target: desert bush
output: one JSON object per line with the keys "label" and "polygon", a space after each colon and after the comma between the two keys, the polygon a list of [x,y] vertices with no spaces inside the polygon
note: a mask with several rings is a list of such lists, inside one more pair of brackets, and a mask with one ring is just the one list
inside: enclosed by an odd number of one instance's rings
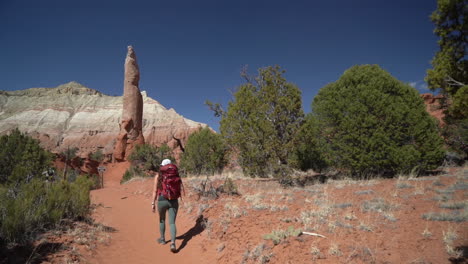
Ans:
{"label": "desert bush", "polygon": [[339,80],[322,88],[314,99],[312,105],[312,117],[306,120],[319,128],[317,130],[318,151],[330,166],[348,171],[352,176],[357,177],[368,174],[387,174],[406,173],[415,169],[420,170],[435,169],[443,160],[442,140],[438,133],[437,125],[434,119],[426,112],[424,104],[417,90],[412,87],[397,80],[377,65],[364,65],[353,67],[345,71]]}
{"label": "desert bush", "polygon": [[147,170],[158,171],[161,163],[163,159],[169,159],[174,162],[176,158],[172,157],[172,152],[168,145],[163,145],[158,147],[148,144],[143,144],[141,145],[137,145],[131,154],[130,153],[129,159],[134,167],[139,167],[143,169],[143,170]]}
{"label": "desert bush", "polygon": [[134,166],[130,166],[130,168],[126,170],[120,182],[122,184],[128,181],[133,178],[140,177],[149,177],[150,175],[151,174],[146,174],[143,170],[138,167]]}
{"label": "desert bush", "polygon": [[22,184],[17,193],[13,193],[10,189],[4,186],[0,187],[0,198],[2,202],[0,205],[0,238],[6,242],[10,242],[23,243],[34,239],[35,235],[55,226],[64,218],[71,219],[79,219],[88,216],[90,202],[89,191],[93,183],[91,180],[84,176],[79,176],[75,182],[71,183],[67,181],[46,182],[39,179],[34,179],[27,183]]}
{"label": "desert bush", "polygon": [[[445,113],[447,114],[444,120],[447,124],[446,126],[442,127],[442,134],[449,149],[455,151],[447,153],[446,158],[447,162],[456,165],[462,165],[468,158],[468,113],[465,113],[465,118],[455,118],[450,115],[450,109]],[[468,86],[465,86],[464,90],[466,90],[464,100],[468,102]]]}
{"label": "desert bush", "polygon": [[229,195],[239,195],[238,189],[237,185],[231,178],[227,177],[223,184],[221,189],[220,191]]}
{"label": "desert bush", "polygon": [[181,158],[180,167],[190,174],[200,175],[203,174],[212,174],[221,172],[227,162],[226,156],[227,148],[221,135],[210,130],[210,128],[206,127],[190,135],[185,146],[185,150]]}
{"label": "desert bush", "polygon": [[102,151],[103,150],[99,149],[94,152],[89,154],[89,158],[92,160],[96,161],[100,163],[104,160],[105,156]]}
{"label": "desert bush", "polygon": [[247,249],[244,253],[242,262],[240,263],[246,263],[250,260],[256,261],[256,263],[258,263],[262,264],[270,262],[271,259],[273,255],[273,253],[269,252],[268,248],[265,243],[260,243],[251,250]]}
{"label": "desert bush", "polygon": [[52,164],[52,154],[41,148],[38,141],[22,133],[17,129],[12,131],[9,135],[4,135],[0,137],[0,184],[17,185],[27,182],[35,178],[44,178],[47,176],[42,173],[48,170]]}
{"label": "desert bush", "polygon": [[233,95],[233,101],[230,101],[226,113],[217,105],[207,102],[217,115],[222,117],[220,124],[220,130],[228,145],[236,151],[239,163],[245,174],[254,177],[266,177],[272,175],[280,178],[286,176],[289,172],[289,166],[288,161],[294,147],[294,138],[303,121],[304,115],[302,108],[301,91],[297,86],[289,82],[283,77],[284,71],[279,66],[259,68],[257,76],[251,76],[243,75],[247,82],[239,87]]}
{"label": "desert bush", "polygon": [[85,176],[74,176],[65,181],[56,177],[55,169],[50,168],[52,155],[40,147],[38,141],[16,130],[9,135],[0,137],[0,179],[0,243],[5,242],[25,243],[33,239],[35,235],[55,226],[63,219],[77,219],[87,216],[89,208],[89,191],[93,184],[92,180]]}
{"label": "desert bush", "polygon": [[302,233],[302,230],[300,229],[295,229],[293,228],[295,227],[291,226],[286,230],[275,230],[270,233],[263,236],[264,239],[267,240],[272,240],[274,244],[274,245],[278,245],[282,241],[287,238],[291,236],[297,237],[298,236]]}
{"label": "desert bush", "polygon": [[192,186],[194,193],[197,194],[198,198],[204,197],[212,199],[217,199],[219,196],[219,192],[221,191],[222,187],[215,187],[209,178],[208,176],[204,179],[206,180],[197,181],[195,182],[197,183]]}
{"label": "desert bush", "polygon": [[375,198],[373,199],[368,201],[364,201],[362,205],[362,211],[367,212],[371,211],[380,212],[384,212],[392,210],[395,206],[387,202],[385,199],[381,198]]}

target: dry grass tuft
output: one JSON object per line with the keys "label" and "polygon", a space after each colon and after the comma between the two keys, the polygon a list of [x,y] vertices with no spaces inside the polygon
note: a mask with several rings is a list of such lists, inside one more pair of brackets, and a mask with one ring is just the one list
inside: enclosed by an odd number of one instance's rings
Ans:
{"label": "dry grass tuft", "polygon": [[442,221],[459,222],[463,222],[468,221],[468,210],[466,209],[462,211],[454,211],[446,213],[447,212],[431,212],[424,214],[423,214],[422,218],[426,220],[433,221]]}
{"label": "dry grass tuft", "polygon": [[428,238],[432,236],[432,233],[428,230],[427,226],[423,231],[422,234],[424,238]]}
{"label": "dry grass tuft", "polygon": [[248,249],[245,251],[243,256],[242,263],[246,263],[250,260],[256,261],[261,264],[268,263],[273,255],[268,249],[265,243],[260,243],[253,249],[251,251]]}
{"label": "dry grass tuft", "polygon": [[331,255],[338,256],[342,256],[342,253],[340,249],[339,248],[338,244],[334,243],[331,243],[330,247],[328,251],[329,254]]}
{"label": "dry grass tuft", "polygon": [[443,231],[443,240],[445,245],[446,251],[449,255],[456,258],[460,258],[463,254],[464,253],[460,250],[455,248],[453,244],[454,244],[454,242],[458,237],[455,231],[450,227],[449,228],[447,231]]}

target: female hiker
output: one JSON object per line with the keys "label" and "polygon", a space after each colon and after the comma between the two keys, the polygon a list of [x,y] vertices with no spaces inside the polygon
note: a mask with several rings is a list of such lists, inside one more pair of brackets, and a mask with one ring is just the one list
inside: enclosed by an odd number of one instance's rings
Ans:
{"label": "female hiker", "polygon": [[159,174],[155,176],[152,200],[152,211],[155,212],[155,202],[157,198],[157,204],[159,216],[159,222],[160,238],[156,241],[161,244],[166,244],[165,235],[165,228],[166,212],[168,210],[171,240],[170,250],[175,254],[177,251],[175,243],[176,235],[176,227],[175,223],[179,205],[178,200],[181,194],[182,182],[179,175],[177,166],[171,163],[170,159],[164,159],[161,164]]}

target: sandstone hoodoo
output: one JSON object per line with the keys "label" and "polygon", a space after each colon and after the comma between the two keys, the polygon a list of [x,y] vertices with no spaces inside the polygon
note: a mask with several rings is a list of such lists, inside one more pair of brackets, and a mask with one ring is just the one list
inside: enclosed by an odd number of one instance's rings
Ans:
{"label": "sandstone hoodoo", "polygon": [[123,160],[130,155],[131,152],[134,147],[139,144],[144,144],[144,139],[142,129],[143,107],[143,99],[138,85],[139,83],[140,75],[135,53],[131,45],[129,46],[125,62],[124,92],[123,99],[123,106],[122,117],[120,125],[120,132],[117,139],[114,151],[114,158],[117,160]]}

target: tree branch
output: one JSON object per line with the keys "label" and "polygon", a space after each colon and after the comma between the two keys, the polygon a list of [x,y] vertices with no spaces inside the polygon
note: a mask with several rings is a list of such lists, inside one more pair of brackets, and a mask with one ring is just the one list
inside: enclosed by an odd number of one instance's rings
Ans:
{"label": "tree branch", "polygon": [[449,75],[446,79],[446,81],[449,85],[458,86],[464,86],[467,85],[454,79],[450,76]]}

